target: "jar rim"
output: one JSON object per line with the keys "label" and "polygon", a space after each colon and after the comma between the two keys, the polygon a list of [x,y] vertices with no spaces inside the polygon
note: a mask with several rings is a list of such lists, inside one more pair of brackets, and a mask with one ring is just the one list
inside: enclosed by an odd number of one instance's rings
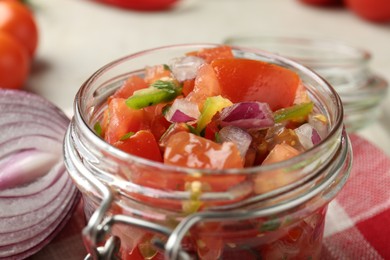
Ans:
{"label": "jar rim", "polygon": [[109,151],[114,156],[119,159],[133,162],[141,165],[148,166],[167,171],[191,174],[195,173],[232,175],[237,174],[243,175],[274,170],[293,166],[317,154],[322,150],[327,149],[328,143],[332,142],[333,137],[338,135],[343,127],[343,108],[341,100],[336,90],[325,80],[315,72],[307,67],[293,60],[265,51],[259,50],[255,48],[231,46],[233,51],[237,51],[259,55],[276,61],[295,69],[309,77],[317,83],[323,86],[328,90],[336,106],[336,114],[334,124],[330,129],[328,134],[320,143],[298,155],[287,160],[267,165],[236,169],[237,168],[227,169],[196,169],[187,167],[167,165],[163,163],[153,161],[133,155],[129,154],[114,147],[106,142],[97,135],[88,122],[85,111],[82,111],[84,106],[82,102],[88,102],[83,97],[88,90],[88,88],[99,77],[114,67],[126,61],[155,52],[181,48],[192,48],[197,49],[206,48],[210,48],[227,44],[201,43],[176,44],[153,48],[134,53],[115,60],[105,65],[92,74],[89,79],[83,83],[76,95],[74,103],[74,117],[81,130],[89,132],[88,138],[96,145]]}
{"label": "jar rim", "polygon": [[[260,49],[264,49],[260,45],[271,47],[271,44],[276,47],[279,55],[298,61],[304,64],[309,64],[313,66],[326,66],[336,64],[354,64],[367,63],[372,57],[371,53],[365,49],[350,45],[341,41],[328,38],[297,36],[264,35],[260,36],[239,36],[232,36],[225,39],[224,43],[229,45],[248,46]],[[281,52],[280,46],[285,47],[293,48],[290,54]],[[301,56],[294,52],[299,49],[305,49],[305,52],[300,52]],[[313,56],[309,56],[310,51],[315,51]]]}

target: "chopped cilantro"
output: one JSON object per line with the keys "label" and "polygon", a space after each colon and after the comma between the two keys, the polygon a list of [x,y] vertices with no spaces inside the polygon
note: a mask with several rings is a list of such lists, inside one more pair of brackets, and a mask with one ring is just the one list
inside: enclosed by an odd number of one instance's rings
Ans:
{"label": "chopped cilantro", "polygon": [[162,90],[164,90],[170,93],[175,93],[177,92],[179,88],[178,87],[175,83],[174,81],[169,81],[157,80],[150,85],[153,87]]}

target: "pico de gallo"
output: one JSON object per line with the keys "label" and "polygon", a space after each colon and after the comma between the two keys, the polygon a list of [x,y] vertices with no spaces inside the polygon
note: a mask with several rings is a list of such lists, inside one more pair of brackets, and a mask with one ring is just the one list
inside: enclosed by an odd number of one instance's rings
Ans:
{"label": "pico de gallo", "polygon": [[[128,153],[151,160],[170,165],[204,169],[221,169],[251,167],[287,159],[308,149],[320,141],[326,125],[325,117],[313,112],[313,104],[296,73],[280,66],[260,61],[234,57],[231,49],[228,45],[214,48],[199,50],[174,59],[166,64],[160,64],[144,68],[144,77],[136,75],[130,76],[116,92],[108,98],[108,105],[101,120],[95,124],[95,132],[110,144]],[[319,129],[318,122],[323,124]],[[308,121],[317,121],[315,124]]]}
{"label": "pico de gallo", "polygon": [[[298,155],[319,143],[327,134],[327,118],[317,111],[298,74],[286,68],[262,61],[235,57],[230,46],[219,46],[214,48],[202,49],[176,57],[164,64],[156,64],[145,67],[142,73],[132,74],[122,84],[107,100],[106,107],[101,117],[94,126],[95,132],[108,143],[127,153],[166,165],[198,169],[222,170],[227,169],[240,169],[270,164],[286,160]],[[287,217],[283,219],[264,219],[249,229],[245,225],[237,240],[231,233],[239,227],[231,231],[222,231],[221,224],[207,223],[192,232],[188,243],[191,251],[195,251],[200,259],[272,259],[303,259],[316,258],[316,253],[321,245],[325,208],[322,207],[304,220],[297,222],[289,228],[280,228],[293,221]],[[114,232],[125,241],[122,259],[162,259],[162,255],[150,244],[153,234],[129,227],[114,228]],[[280,171],[260,175],[254,179],[253,194],[262,194],[292,182],[291,176]],[[133,175],[131,180],[142,185],[169,190],[188,190],[188,184],[173,177],[153,172],[148,180],[142,180]],[[223,182],[210,180],[212,191],[224,191],[244,180],[242,176],[226,176]],[[188,213],[202,210],[203,205],[195,199],[191,204],[183,204],[183,212]],[[292,247],[306,248],[304,252],[286,252]],[[216,234],[225,233],[225,238],[210,236],[209,232]],[[271,235],[273,242],[268,244],[267,232],[276,232]],[[241,250],[237,250],[238,240],[243,241]],[[191,190],[196,194],[196,181]]]}

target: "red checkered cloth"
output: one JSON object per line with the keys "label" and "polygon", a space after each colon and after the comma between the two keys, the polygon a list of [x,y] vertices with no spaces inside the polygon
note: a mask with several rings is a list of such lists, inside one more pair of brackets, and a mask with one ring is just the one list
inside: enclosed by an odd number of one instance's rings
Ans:
{"label": "red checkered cloth", "polygon": [[[351,136],[354,158],[351,175],[346,185],[334,201],[330,204],[326,221],[324,242],[323,242],[322,259],[390,259],[390,158],[366,140],[356,135]],[[72,218],[61,234],[54,239],[48,246],[35,255],[30,259],[83,259],[86,254],[81,237],[81,229],[85,226],[85,222],[81,205],[80,204]]]}
{"label": "red checkered cloth", "polygon": [[324,259],[390,259],[390,158],[377,148],[362,138],[352,134],[351,138],[352,142],[354,159],[353,166],[350,178],[344,188],[330,205],[326,221],[325,231],[325,235],[322,254]]}

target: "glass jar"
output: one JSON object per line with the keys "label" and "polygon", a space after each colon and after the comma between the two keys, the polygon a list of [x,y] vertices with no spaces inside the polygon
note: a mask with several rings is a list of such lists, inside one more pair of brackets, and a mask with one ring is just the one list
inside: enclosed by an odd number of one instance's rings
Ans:
{"label": "glass jar", "polygon": [[[92,75],[82,86],[76,96],[74,107],[74,116],[64,140],[65,160],[69,173],[83,195],[86,215],[89,221],[83,232],[90,259],[110,259],[115,256],[124,259],[237,259],[241,257],[245,259],[318,259],[320,255],[327,205],[342,188],[348,177],[352,159],[351,146],[343,125],[343,109],[339,96],[328,83],[312,71],[297,63],[270,53],[245,48],[233,47],[235,57],[260,60],[280,65],[298,73],[317,109],[326,117],[329,123],[328,134],[318,145],[289,160],[264,166],[241,169],[215,170],[203,170],[169,166],[130,155],[111,146],[94,133],[94,125],[101,117],[106,105],[105,101],[130,75],[139,74],[146,65],[164,64],[174,57],[179,57],[191,51],[218,46],[205,44],[169,46],[140,52],[115,61],[105,66]],[[280,184],[271,183],[274,179],[282,180]]]}
{"label": "glass jar", "polygon": [[388,87],[388,82],[380,76],[372,72],[369,66],[371,59],[371,54],[366,50],[351,46],[338,41],[325,39],[300,37],[278,36],[239,36],[226,39],[226,44],[258,48],[272,52],[294,60],[312,69],[327,80],[336,90],[340,96],[343,103],[345,117],[344,121],[348,132],[354,132],[368,125],[378,118],[380,112],[378,108],[381,102],[386,95]]}

